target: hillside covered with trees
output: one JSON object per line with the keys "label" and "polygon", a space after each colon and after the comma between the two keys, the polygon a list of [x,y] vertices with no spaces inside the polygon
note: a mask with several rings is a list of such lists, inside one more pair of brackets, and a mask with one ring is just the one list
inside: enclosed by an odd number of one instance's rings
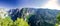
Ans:
{"label": "hillside covered with trees", "polygon": [[20,9],[16,8],[17,9],[11,9],[7,11],[3,10],[5,9],[0,9],[0,26],[59,26],[60,22],[60,10],[51,10],[47,8],[45,9],[41,8],[35,9],[37,8],[24,8]]}

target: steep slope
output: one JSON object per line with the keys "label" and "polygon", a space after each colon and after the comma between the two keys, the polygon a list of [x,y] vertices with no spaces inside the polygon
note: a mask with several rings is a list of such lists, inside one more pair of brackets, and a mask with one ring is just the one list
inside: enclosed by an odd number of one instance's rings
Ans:
{"label": "steep slope", "polygon": [[21,13],[19,9],[18,8],[16,9],[11,9],[8,11],[9,15],[9,17],[10,15],[13,21],[14,21],[18,18],[16,17],[21,17]]}
{"label": "steep slope", "polygon": [[[28,20],[28,22],[31,26],[54,26],[56,22],[56,16],[60,11],[60,10],[52,10],[45,8],[47,9],[39,8],[40,9],[34,8],[22,8],[21,10],[17,9],[11,9],[9,12],[10,17],[11,16],[13,21],[17,19],[17,17],[23,17],[25,19],[23,20]],[[28,19],[27,18],[28,15]]]}
{"label": "steep slope", "polygon": [[[33,15],[29,17],[29,24],[31,24],[31,26],[54,26],[56,22],[56,16],[59,12],[60,10],[53,10],[40,8],[41,9],[29,8],[22,8],[31,12],[27,12],[26,10],[26,13],[30,13],[28,14],[33,13]],[[34,14],[33,12],[34,10]]]}

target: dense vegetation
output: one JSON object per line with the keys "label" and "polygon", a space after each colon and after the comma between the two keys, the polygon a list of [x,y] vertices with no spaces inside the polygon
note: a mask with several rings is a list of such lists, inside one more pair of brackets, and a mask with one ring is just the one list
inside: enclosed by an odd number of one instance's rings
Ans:
{"label": "dense vegetation", "polygon": [[11,17],[5,17],[7,18],[2,19],[4,18],[0,18],[0,26],[29,26],[27,22],[22,19],[24,18],[17,18],[17,21],[16,19],[14,23],[12,19],[11,21]]}
{"label": "dense vegetation", "polygon": [[60,11],[57,16],[57,17],[56,21],[57,19],[56,26],[59,26],[60,24]]}
{"label": "dense vegetation", "polygon": [[[2,12],[0,12],[0,15],[1,15],[0,17],[0,26],[59,26],[60,23],[60,13],[57,12],[60,12],[60,11],[57,10],[49,10],[49,9],[33,9],[33,8],[31,8],[29,9],[29,8],[26,8],[25,9],[24,8],[20,10],[19,9],[12,9],[8,11],[8,13],[5,13],[4,10]],[[56,15],[58,16],[56,17]],[[8,15],[8,16],[5,16]],[[2,14],[4,14],[2,15]],[[1,11],[1,10],[0,11]],[[57,14],[58,14],[58,15]],[[57,18],[57,19],[56,18]]]}

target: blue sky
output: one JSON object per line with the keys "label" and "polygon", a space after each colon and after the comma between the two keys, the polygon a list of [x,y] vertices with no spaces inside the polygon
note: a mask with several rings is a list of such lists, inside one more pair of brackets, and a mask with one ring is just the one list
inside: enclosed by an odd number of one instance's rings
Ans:
{"label": "blue sky", "polygon": [[42,6],[42,5],[48,1],[49,0],[18,0],[20,1],[19,5],[20,3],[20,7],[36,7],[34,6],[38,7]]}
{"label": "blue sky", "polygon": [[29,7],[36,6],[40,6],[46,2],[47,1],[49,0],[0,0],[0,8],[14,8],[18,7],[16,8],[25,7]]}
{"label": "blue sky", "polygon": [[[27,7],[39,7],[43,5],[49,1],[50,0],[0,0],[0,8],[16,8]],[[60,5],[59,2],[60,4],[60,1],[58,0],[59,1],[58,4]]]}
{"label": "blue sky", "polygon": [[44,8],[53,9],[60,10],[60,0],[18,0],[20,1],[19,6],[20,8],[23,7],[35,8]]}
{"label": "blue sky", "polygon": [[18,7],[18,0],[0,0],[0,8],[14,8]]}

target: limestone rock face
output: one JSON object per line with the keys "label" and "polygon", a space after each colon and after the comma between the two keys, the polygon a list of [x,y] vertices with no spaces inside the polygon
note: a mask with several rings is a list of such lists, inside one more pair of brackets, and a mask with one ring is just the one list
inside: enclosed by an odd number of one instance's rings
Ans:
{"label": "limestone rock face", "polygon": [[8,16],[8,12],[6,11],[4,10],[6,9],[0,9],[0,17],[3,18],[7,17]]}
{"label": "limestone rock face", "polygon": [[21,17],[21,13],[19,9],[11,9],[7,12],[10,14],[8,15],[12,17],[10,18],[14,21],[18,18],[16,17]]}

